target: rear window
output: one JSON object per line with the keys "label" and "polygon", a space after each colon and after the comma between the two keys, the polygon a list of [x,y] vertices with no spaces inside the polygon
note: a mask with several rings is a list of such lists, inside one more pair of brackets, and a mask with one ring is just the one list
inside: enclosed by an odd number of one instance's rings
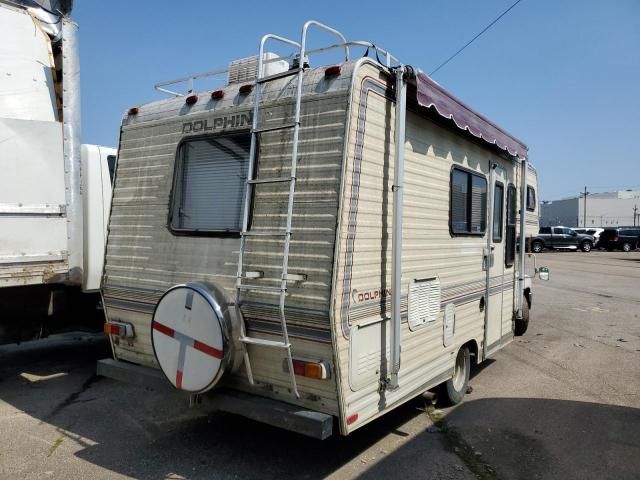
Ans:
{"label": "rear window", "polygon": [[246,182],[249,160],[250,134],[231,134],[186,140],[180,144],[177,156],[174,185],[170,217],[171,230],[183,232],[210,232],[227,233],[241,231],[245,180]]}
{"label": "rear window", "polygon": [[551,228],[549,227],[541,227],[539,231],[540,234],[551,234]]}
{"label": "rear window", "polygon": [[618,231],[615,229],[606,229],[601,233],[600,237],[602,238],[606,238],[613,237],[618,235]]}

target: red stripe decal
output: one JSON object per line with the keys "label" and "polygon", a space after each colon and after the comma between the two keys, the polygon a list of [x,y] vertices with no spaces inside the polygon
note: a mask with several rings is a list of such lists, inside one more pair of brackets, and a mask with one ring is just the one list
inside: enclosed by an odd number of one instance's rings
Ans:
{"label": "red stripe decal", "polygon": [[183,372],[179,370],[177,370],[176,375],[176,386],[179,390],[180,389],[182,388],[182,384]]}
{"label": "red stripe decal", "polygon": [[158,331],[163,334],[173,338],[175,334],[175,331],[171,328],[155,321],[153,321],[152,324],[152,328]]}
{"label": "red stripe decal", "polygon": [[204,343],[194,340],[193,348],[211,356],[218,359],[223,359],[223,352],[219,350]]}

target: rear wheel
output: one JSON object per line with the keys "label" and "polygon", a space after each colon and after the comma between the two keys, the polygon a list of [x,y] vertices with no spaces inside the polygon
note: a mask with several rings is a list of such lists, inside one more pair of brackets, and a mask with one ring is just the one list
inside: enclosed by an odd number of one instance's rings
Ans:
{"label": "rear wheel", "polygon": [[622,244],[622,249],[624,252],[628,252],[631,251],[631,244],[627,242],[626,242]]}
{"label": "rear wheel", "polygon": [[543,249],[543,245],[541,241],[534,241],[532,244],[531,248],[534,253],[540,253]]}
{"label": "rear wheel", "polygon": [[453,377],[441,385],[440,391],[441,397],[447,405],[455,405],[461,402],[467,390],[470,374],[471,365],[470,352],[467,347],[462,347],[458,352],[456,359],[454,370]]}
{"label": "rear wheel", "polygon": [[515,319],[515,323],[514,334],[516,336],[521,336],[525,334],[528,328],[529,323],[530,311],[529,304],[525,297],[522,310],[522,319]]}
{"label": "rear wheel", "polygon": [[581,246],[582,251],[585,252],[590,252],[592,248],[592,242],[588,241],[584,241]]}

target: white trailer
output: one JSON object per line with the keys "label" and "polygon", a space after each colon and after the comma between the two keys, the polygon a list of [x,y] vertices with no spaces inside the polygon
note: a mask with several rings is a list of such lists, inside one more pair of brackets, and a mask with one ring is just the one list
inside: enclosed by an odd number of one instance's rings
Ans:
{"label": "white trailer", "polygon": [[[99,374],[149,385],[161,382],[220,408],[319,438],[330,436],[335,424],[344,436],[428,389],[439,386],[448,401],[458,403],[466,391],[471,362],[481,363],[526,329],[531,297],[531,277],[525,275],[525,255],[516,248],[526,242],[527,185],[532,186],[526,146],[451,95],[424,73],[400,63],[392,55],[368,42],[348,42],[339,32],[312,20],[304,25],[300,42],[272,35],[262,37],[258,57],[232,62],[228,71],[193,76],[155,86],[175,97],[132,108],[123,117],[106,254],[103,297],[114,358],[98,362]],[[339,45],[309,51],[305,41],[310,27],[337,36]],[[228,79],[224,86],[194,94],[192,81],[216,73]],[[333,49],[342,52],[340,64],[313,66],[315,54]],[[265,43],[291,46],[296,56],[282,57],[265,54]],[[181,82],[189,84],[185,94],[175,90]],[[366,49],[377,58],[353,55]]]}
{"label": "white trailer", "polygon": [[41,336],[55,329],[63,319],[55,317],[59,307],[76,303],[90,305],[100,298],[84,298],[79,292],[99,291],[111,191],[108,163],[115,163],[116,150],[92,145],[81,145],[79,68],[77,44],[77,25],[67,18],[71,1],[12,2],[0,0],[0,171],[0,325],[0,343],[18,341]]}

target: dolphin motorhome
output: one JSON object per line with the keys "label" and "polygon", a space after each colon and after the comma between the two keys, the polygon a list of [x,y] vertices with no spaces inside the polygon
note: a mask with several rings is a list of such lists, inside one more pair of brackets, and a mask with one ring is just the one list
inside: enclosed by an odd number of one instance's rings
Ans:
{"label": "dolphin motorhome", "polygon": [[[482,362],[513,339],[514,331],[525,331],[532,279],[524,274],[525,257],[516,251],[517,236],[523,244],[527,214],[517,215],[528,173],[527,147],[452,96],[424,73],[399,63],[391,54],[367,42],[349,42],[338,32],[312,20],[304,26],[300,43],[269,34],[262,38],[258,57],[231,62],[224,87],[193,93],[192,83],[199,75],[180,80],[190,85],[184,95],[168,82],[155,86],[175,97],[132,108],[123,119],[106,254],[103,295],[114,358],[99,362],[99,374],[142,384],[153,377],[215,407],[323,439],[336,427],[343,436],[438,384],[449,402],[458,403],[466,391],[471,361]],[[319,29],[338,37],[338,45],[310,51],[305,44],[308,29]],[[338,49],[343,59],[337,64],[314,66],[315,56],[329,49]],[[292,46],[296,55],[289,58],[265,52],[265,44]]]}

